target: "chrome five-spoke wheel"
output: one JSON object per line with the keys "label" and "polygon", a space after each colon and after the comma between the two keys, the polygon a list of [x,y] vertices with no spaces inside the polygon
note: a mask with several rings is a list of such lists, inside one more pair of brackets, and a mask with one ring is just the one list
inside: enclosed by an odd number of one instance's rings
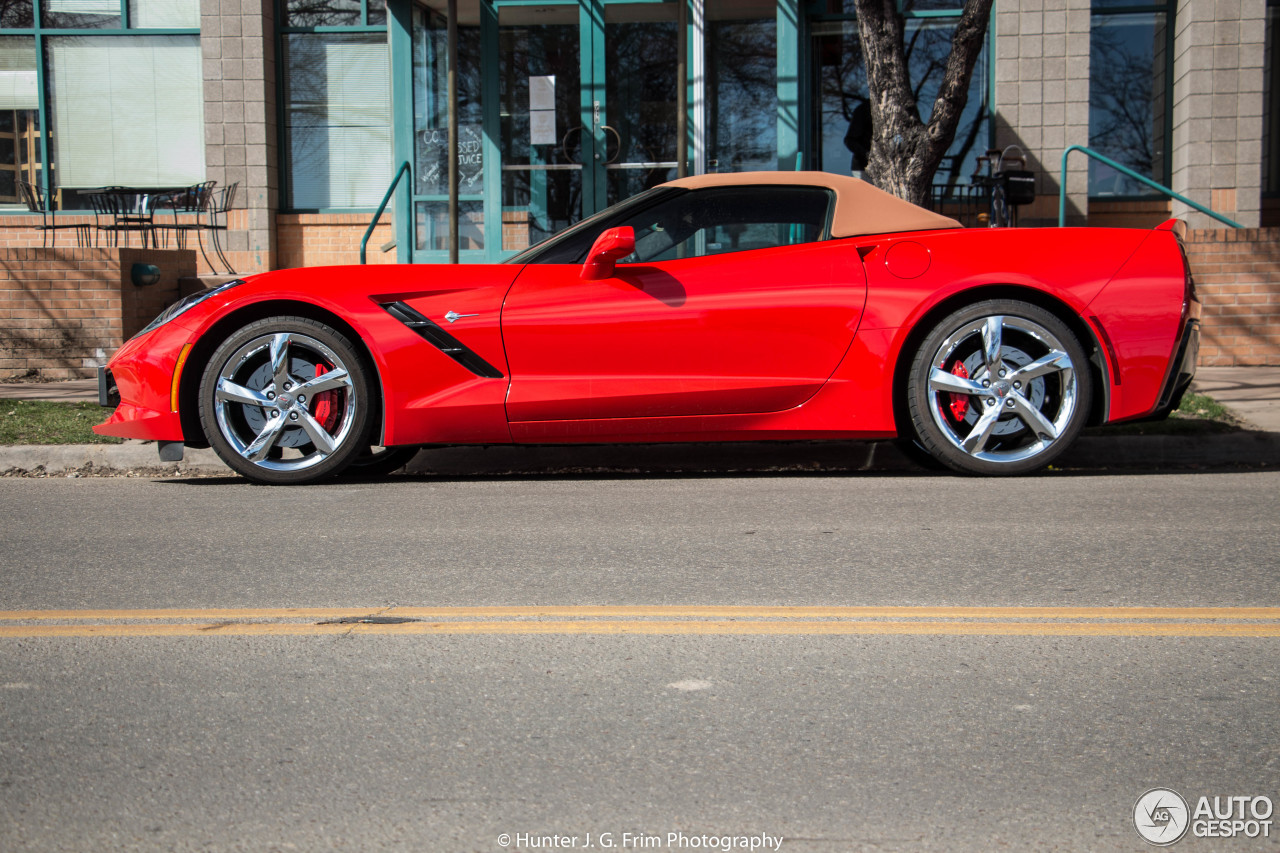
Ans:
{"label": "chrome five-spoke wheel", "polygon": [[972,305],[947,317],[932,330],[915,356],[909,381],[908,402],[917,440],[932,456],[950,468],[967,473],[996,474],[1022,474],[1046,466],[1075,439],[1087,415],[1090,377],[1085,352],[1070,329],[1056,316],[1036,306],[1009,300],[993,300]]}
{"label": "chrome five-spoke wheel", "polygon": [[226,339],[214,354],[205,371],[201,388],[201,419],[210,444],[230,467],[258,482],[284,484],[310,482],[339,472],[367,445],[369,389],[364,370],[350,343],[333,329],[307,318],[283,318],[252,323]]}

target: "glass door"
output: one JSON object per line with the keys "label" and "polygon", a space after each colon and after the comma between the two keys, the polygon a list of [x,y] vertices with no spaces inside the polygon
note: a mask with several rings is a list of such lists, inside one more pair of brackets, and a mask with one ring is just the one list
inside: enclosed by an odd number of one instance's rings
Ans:
{"label": "glass door", "polygon": [[[438,260],[441,254],[447,259],[449,230],[448,201],[447,22],[442,10],[416,4],[413,9],[412,58],[413,86],[413,116],[411,156],[413,167],[413,256],[419,260]],[[485,200],[481,52],[481,30],[478,19],[462,17],[458,29],[459,219],[459,249],[462,260],[484,260],[486,245],[484,221]]]}
{"label": "glass door", "polygon": [[676,6],[674,2],[611,3],[606,0],[584,0],[580,3],[557,5],[499,5],[499,117],[502,181],[503,253],[523,249],[628,196],[676,176]]}
{"label": "glass door", "polygon": [[603,154],[605,207],[677,176],[677,6],[673,3],[614,3],[604,6],[604,61],[597,64],[605,76],[602,122],[597,138]]}
{"label": "glass door", "polygon": [[[675,177],[677,150],[677,0],[617,2],[610,0],[463,0],[459,4],[458,95],[459,99],[460,257],[466,261],[496,261],[521,250],[622,199]],[[396,130],[401,149],[414,164],[412,252],[401,259],[428,263],[446,257],[449,230],[447,196],[446,24],[443,0],[412,0],[412,145],[408,143],[408,126]]]}
{"label": "glass door", "polygon": [[498,12],[499,33],[498,102],[501,167],[501,203],[503,251],[519,251],[577,222],[584,214],[584,181],[583,150],[591,151],[592,140],[583,123],[583,77],[583,56],[579,5],[500,6]]}

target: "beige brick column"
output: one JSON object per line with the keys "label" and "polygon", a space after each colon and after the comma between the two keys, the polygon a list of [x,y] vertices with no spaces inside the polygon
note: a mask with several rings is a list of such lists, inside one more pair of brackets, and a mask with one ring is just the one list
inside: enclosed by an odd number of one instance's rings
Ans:
{"label": "beige brick column", "polygon": [[[997,146],[1019,145],[1029,157],[1029,167],[1037,173],[1037,202],[1020,210],[1020,225],[1048,225],[1057,223],[1062,152],[1071,144],[1088,145],[1089,126],[1090,0],[1002,0],[996,6],[996,84],[994,108]],[[1070,159],[1067,180],[1067,225],[1084,224],[1088,199],[1086,156],[1077,153]]]}
{"label": "beige brick column", "polygon": [[203,58],[207,176],[221,187],[239,184],[223,245],[233,265],[240,273],[264,271],[275,267],[276,240],[274,215],[278,205],[278,179],[274,2],[270,0],[201,0],[201,39]]}
{"label": "beige brick column", "polygon": [[[1265,0],[1179,0],[1177,9],[1174,70],[1174,117],[1172,163],[1172,189],[1251,228],[1258,226],[1261,198],[1263,75],[1265,40]],[[1216,228],[1222,225],[1182,203],[1174,202],[1174,214],[1186,219],[1192,228]]]}

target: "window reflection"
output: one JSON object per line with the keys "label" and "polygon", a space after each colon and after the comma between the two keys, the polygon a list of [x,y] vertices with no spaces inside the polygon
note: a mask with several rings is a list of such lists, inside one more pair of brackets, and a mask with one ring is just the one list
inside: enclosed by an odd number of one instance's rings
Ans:
{"label": "window reflection", "polygon": [[777,29],[775,4],[710,2],[707,6],[706,47],[710,115],[708,149],[708,171],[731,172],[777,168]]}
{"label": "window reflection", "polygon": [[34,17],[32,0],[0,0],[0,27],[7,28],[26,28],[34,26]]}
{"label": "window reflection", "polygon": [[[640,17],[635,9],[650,11],[644,6],[628,6],[616,11],[620,7],[606,7],[606,53],[609,59],[606,83],[607,125],[617,133],[608,133],[606,158],[609,163],[607,201],[612,203],[674,178],[676,170],[656,164],[675,161],[677,156],[676,73],[677,62],[675,8],[659,7],[655,10],[667,20],[629,20]],[[622,16],[630,19],[615,21],[610,19]],[[624,164],[655,164],[646,166]]]}
{"label": "window reflection", "polygon": [[[569,226],[582,216],[582,159],[581,60],[576,7],[503,7],[499,14],[499,98],[504,250],[525,248]],[[554,105],[549,134],[532,134],[531,81],[541,77],[540,97],[549,97]]]}
{"label": "window reflection", "polygon": [[[818,94],[813,137],[816,141],[816,167],[824,171],[845,174],[856,173],[864,166],[871,135],[867,81],[856,21],[815,24],[814,65]],[[935,184],[945,186],[948,195],[976,171],[976,158],[986,150],[989,131],[986,105],[988,56],[985,47],[974,67],[966,103],[952,143],[935,178]],[[944,75],[955,27],[953,19],[907,19],[905,34],[905,47],[913,90],[922,119],[928,122]]]}
{"label": "window reflection", "polygon": [[[361,0],[285,0],[285,26],[295,27],[318,26],[361,26]],[[385,4],[383,10],[385,22]]]}
{"label": "window reflection", "polygon": [[117,28],[122,25],[119,0],[46,0],[42,5],[43,26],[54,28],[70,28],[93,29]]}
{"label": "window reflection", "polygon": [[[1163,14],[1094,16],[1091,31],[1090,111],[1089,148],[1161,184],[1167,181],[1165,161],[1164,105],[1166,72],[1164,53],[1165,31]],[[1119,196],[1152,194],[1156,192],[1113,168],[1095,160],[1089,160],[1089,195],[1094,196]]]}
{"label": "window reflection", "polygon": [[[413,59],[414,73],[415,159],[416,193],[420,195],[445,195],[448,191],[447,131],[448,123],[447,79],[447,22],[442,16],[420,7],[415,12]],[[458,70],[457,79],[459,138],[460,148],[467,160],[460,176],[460,191],[464,194],[481,192],[482,157],[481,153],[483,116],[481,102],[482,81],[479,61],[481,49],[480,28],[473,26],[459,26],[458,31]]]}
{"label": "window reflection", "polygon": [[41,179],[40,137],[35,40],[31,36],[0,36],[0,204],[17,205],[24,202],[19,180],[38,186]]}

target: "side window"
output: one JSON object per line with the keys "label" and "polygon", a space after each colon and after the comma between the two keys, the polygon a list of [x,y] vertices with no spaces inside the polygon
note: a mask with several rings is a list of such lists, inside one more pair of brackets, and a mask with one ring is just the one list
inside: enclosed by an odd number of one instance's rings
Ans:
{"label": "side window", "polygon": [[636,239],[636,252],[621,263],[646,263],[818,241],[825,236],[834,194],[824,188],[764,185],[755,186],[706,188],[685,193],[643,210],[617,224],[632,226]]}

